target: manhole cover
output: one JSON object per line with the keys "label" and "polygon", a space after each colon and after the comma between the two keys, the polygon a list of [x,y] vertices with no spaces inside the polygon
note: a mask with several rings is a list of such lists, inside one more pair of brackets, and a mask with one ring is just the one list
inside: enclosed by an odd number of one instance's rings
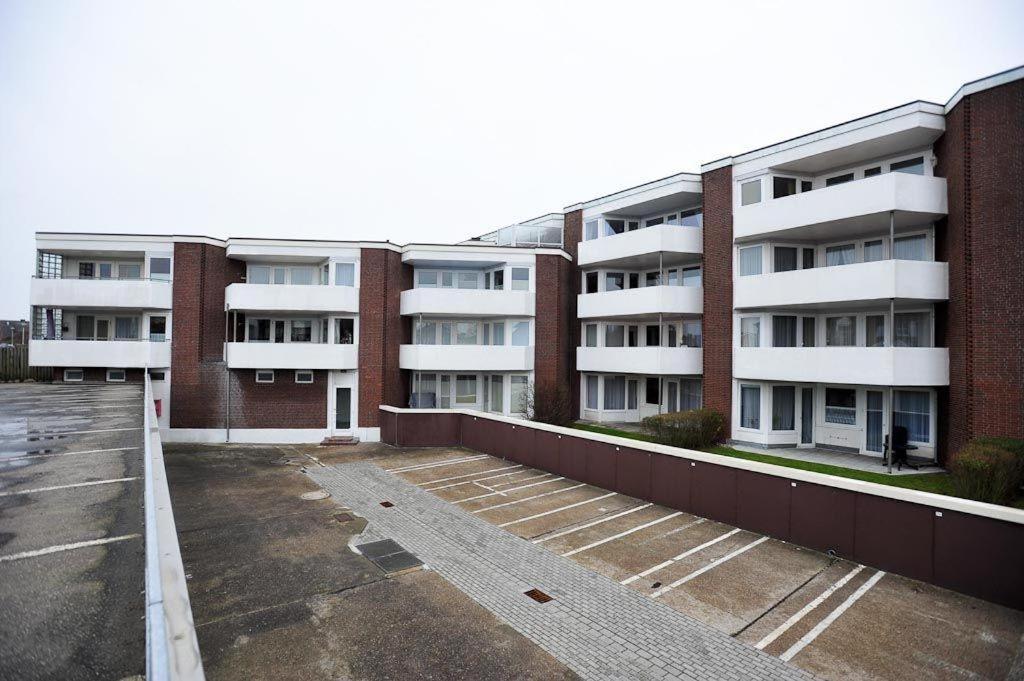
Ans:
{"label": "manhole cover", "polygon": [[327,498],[330,496],[328,492],[321,490],[304,493],[300,496],[304,500],[319,500]]}

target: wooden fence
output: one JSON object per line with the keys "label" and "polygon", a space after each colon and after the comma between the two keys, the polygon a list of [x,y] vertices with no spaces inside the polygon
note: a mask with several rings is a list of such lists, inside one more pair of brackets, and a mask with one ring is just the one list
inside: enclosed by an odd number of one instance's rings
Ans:
{"label": "wooden fence", "polygon": [[29,361],[28,346],[15,346],[11,347],[0,348],[0,382],[32,380],[39,381],[50,381],[52,377],[52,367],[29,367]]}

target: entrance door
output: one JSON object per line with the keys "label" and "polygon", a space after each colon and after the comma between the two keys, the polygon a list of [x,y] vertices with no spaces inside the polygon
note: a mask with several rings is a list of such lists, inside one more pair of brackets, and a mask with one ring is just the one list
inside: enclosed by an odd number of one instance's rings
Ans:
{"label": "entrance door", "polygon": [[670,413],[678,411],[679,385],[677,381],[668,381],[667,386],[667,411]]}
{"label": "entrance door", "polygon": [[354,406],[355,372],[333,371],[331,375],[331,384],[329,396],[329,428],[332,435],[349,435],[353,433],[355,425]]}
{"label": "entrance door", "polygon": [[869,451],[882,453],[884,441],[883,436],[884,429],[883,424],[884,411],[883,406],[883,393],[879,391],[867,391],[866,422],[866,437],[865,448]]}
{"label": "entrance door", "polygon": [[813,445],[813,400],[814,390],[811,388],[802,388],[801,395],[801,434],[800,443],[803,445]]}
{"label": "entrance door", "polygon": [[347,387],[335,387],[335,420],[334,429],[337,431],[346,431],[351,429],[351,388]]}

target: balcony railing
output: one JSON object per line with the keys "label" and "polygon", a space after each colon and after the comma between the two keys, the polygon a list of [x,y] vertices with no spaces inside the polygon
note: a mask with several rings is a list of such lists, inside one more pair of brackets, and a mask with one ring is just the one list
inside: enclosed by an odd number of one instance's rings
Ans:
{"label": "balcony railing", "polygon": [[160,341],[149,338],[98,340],[58,339],[39,337],[30,340],[29,351],[30,366],[133,368],[156,367],[170,367],[171,345],[170,340]]}
{"label": "balcony railing", "polygon": [[531,371],[534,366],[534,346],[445,345],[401,345],[400,349],[399,366],[403,369],[430,371]]}
{"label": "balcony railing", "polygon": [[688,259],[696,261],[703,250],[703,229],[699,227],[688,227],[665,224],[579,242],[578,259],[580,266],[597,265],[617,266],[621,265],[640,266],[645,267],[658,264],[659,258],[667,264]]}
{"label": "balcony railing", "polygon": [[535,313],[535,298],[533,292],[526,291],[474,289],[429,288],[414,288],[401,292],[401,315],[448,315],[466,317],[532,317]]}
{"label": "balcony railing", "polygon": [[336,312],[359,313],[359,291],[358,287],[314,284],[266,284],[232,283],[225,289],[225,303],[228,309],[255,312]]}
{"label": "balcony railing", "polygon": [[703,349],[698,347],[670,347],[653,346],[649,347],[581,347],[577,349],[577,370],[590,372],[639,374],[644,375],[701,375],[703,371]]}
{"label": "balcony railing", "polygon": [[171,309],[173,287],[170,281],[157,279],[50,278],[33,277],[30,288],[30,304],[34,306],[70,308],[82,307],[116,309]]}
{"label": "balcony railing", "polygon": [[892,386],[949,386],[949,353],[947,348],[922,347],[827,347],[733,348],[733,376],[738,379],[814,383]]}
{"label": "balcony railing", "polygon": [[226,362],[231,369],[319,369],[348,370],[358,368],[358,345],[350,344],[303,342],[272,343],[268,342],[227,342],[225,346]]}
{"label": "balcony railing", "polygon": [[663,285],[613,291],[579,294],[577,302],[577,316],[582,319],[608,318],[663,314],[677,314],[700,315],[703,311],[703,288],[698,286],[683,286]]}

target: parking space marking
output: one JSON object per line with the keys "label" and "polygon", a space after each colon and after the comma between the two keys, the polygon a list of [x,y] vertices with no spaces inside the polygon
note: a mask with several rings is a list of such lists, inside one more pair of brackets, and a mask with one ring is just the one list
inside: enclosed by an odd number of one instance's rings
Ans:
{"label": "parking space marking", "polygon": [[386,469],[386,472],[395,473],[409,472],[437,467],[462,463],[488,458],[489,455],[479,455],[473,456],[432,462],[412,465],[393,469]]}
{"label": "parking space marking", "polygon": [[[425,482],[417,483],[421,486],[430,485],[474,476],[494,472],[522,468],[522,465],[517,465],[513,466],[491,469],[484,471],[459,475]],[[447,485],[443,487],[433,488],[423,488],[427,491],[432,491],[436,489],[440,489],[467,483],[456,483],[453,485]],[[487,478],[477,478],[480,480],[489,479]]]}
{"label": "parking space marking", "polygon": [[829,587],[817,597],[793,615],[777,628],[756,644],[756,648],[763,649],[769,645],[835,592],[840,589],[865,568],[862,564],[858,566]]}
{"label": "parking space marking", "polygon": [[[497,483],[491,483],[493,487],[497,488],[509,485],[514,485],[531,480],[536,480],[542,478],[551,476],[551,473],[545,473],[541,474],[515,480]],[[511,491],[511,488],[507,490],[501,490],[505,492]]]}
{"label": "parking space marking", "polygon": [[[620,582],[622,585],[627,585],[667,567],[673,564],[720,542],[732,536],[741,531],[738,527],[715,538],[688,550],[659,564],[645,570]],[[681,529],[685,529],[706,521],[702,518],[697,521]]]}
{"label": "parking space marking", "polygon": [[59,457],[86,454],[105,453],[123,451],[139,450],[142,447],[121,447],[117,448],[112,448],[59,453],[43,454],[24,455],[9,457],[0,456],[0,464],[11,461],[26,459]]}
{"label": "parking space marking", "polygon": [[0,555],[0,562],[12,561],[35,557],[81,548],[101,545],[133,539],[142,537],[140,533],[132,534],[60,545],[8,555]]}
{"label": "parking space marking", "polygon": [[787,662],[813,641],[858,600],[872,588],[886,573],[879,570],[824,619],[781,655],[780,659]]}
{"label": "parking space marking", "polygon": [[34,432],[28,432],[11,437],[0,438],[0,441],[5,440],[22,440],[28,438],[50,438],[58,436],[113,432],[134,431],[143,430],[143,427],[131,427],[127,428],[100,429],[94,430],[70,431]]}
{"label": "parking space marking", "polygon": [[558,538],[613,520],[649,507],[653,505],[652,503],[647,503],[634,507],[607,517],[587,523],[578,527],[563,530],[539,539],[533,539],[532,544],[541,543],[549,540]]}
{"label": "parking space marking", "polygon": [[602,500],[617,495],[613,492],[595,498],[574,503],[566,506],[536,514],[520,519],[499,524],[498,527],[505,527],[547,516],[556,513]]}
{"label": "parking space marking", "polygon": [[493,510],[534,500],[540,498],[562,493],[587,486],[584,482],[573,486],[540,494],[525,498],[507,502],[472,511],[475,514]]}
{"label": "parking space marking", "polygon": [[630,529],[565,553],[559,554],[563,557],[568,557],[629,535],[633,533],[682,515],[682,512],[674,512],[660,518],[640,525]]}
{"label": "parking space marking", "polygon": [[764,536],[740,548],[735,550],[699,569],[679,579],[651,594],[651,598],[657,598],[671,590],[686,583],[724,563],[753,548],[768,540],[769,536]]}
{"label": "parking space marking", "polygon": [[459,504],[484,498],[497,495],[537,486],[547,484],[566,479],[562,477],[557,477],[552,479],[511,488],[497,492],[493,492],[451,502],[454,504]]}
{"label": "parking space marking", "polygon": [[108,484],[138,480],[140,477],[129,477],[71,484],[39,488],[17,491],[0,493],[0,497],[12,496],[67,489]]}

